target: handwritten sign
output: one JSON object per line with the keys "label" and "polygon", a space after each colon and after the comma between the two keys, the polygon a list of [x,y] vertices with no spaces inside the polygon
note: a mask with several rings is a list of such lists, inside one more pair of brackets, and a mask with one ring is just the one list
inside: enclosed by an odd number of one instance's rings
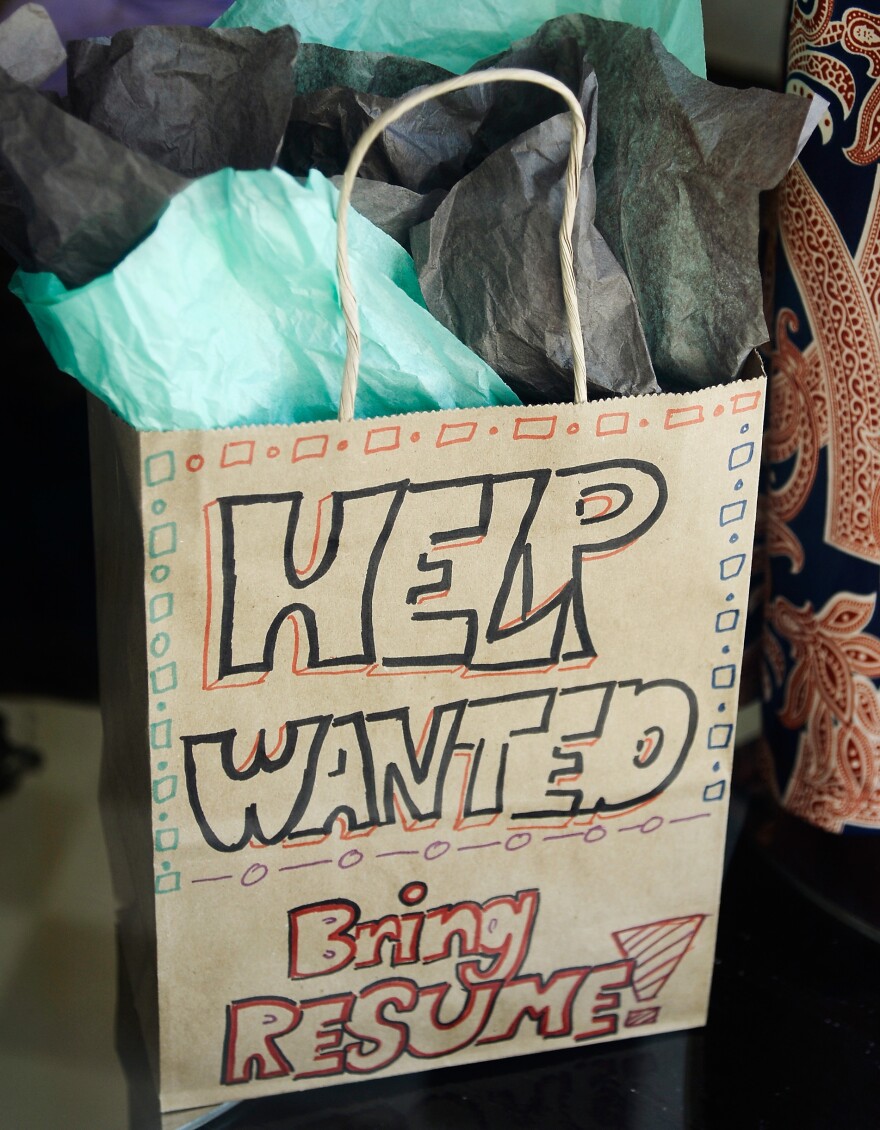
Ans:
{"label": "handwritten sign", "polygon": [[[149,754],[149,865],[153,878],[163,1107],[174,1109],[310,1086],[698,1025],[704,1020],[711,968],[759,461],[764,382],[759,380],[699,392],[548,408],[440,412],[350,423],[138,435],[97,411],[94,442],[127,486],[98,508],[107,606],[128,608],[138,647],[109,628],[104,637],[108,764]],[[122,792],[110,790],[119,835]]]}

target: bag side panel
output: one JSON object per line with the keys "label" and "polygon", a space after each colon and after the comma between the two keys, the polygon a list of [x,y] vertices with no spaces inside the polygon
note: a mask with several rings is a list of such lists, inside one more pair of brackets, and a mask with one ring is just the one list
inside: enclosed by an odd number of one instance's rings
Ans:
{"label": "bag side panel", "polygon": [[139,437],[115,418],[102,403],[90,399],[89,417],[97,575],[100,698],[103,727],[100,805],[116,900],[119,952],[141,1022],[153,1074],[158,1075],[158,1009],[155,906],[150,798],[151,794],[145,641],[146,633],[143,582],[143,535],[140,516]]}

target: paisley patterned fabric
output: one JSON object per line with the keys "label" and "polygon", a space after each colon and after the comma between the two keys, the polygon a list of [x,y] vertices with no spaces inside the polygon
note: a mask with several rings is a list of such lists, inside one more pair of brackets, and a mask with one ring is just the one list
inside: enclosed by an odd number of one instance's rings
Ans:
{"label": "paisley patterned fabric", "polygon": [[820,127],[781,186],[774,294],[771,398],[767,452],[770,463],[767,508],[769,590],[765,621],[765,730],[783,803],[792,812],[832,832],[880,832],[880,442],[880,1],[857,6],[842,0],[794,0],[790,22],[787,90],[809,97],[814,90],[831,103]]}

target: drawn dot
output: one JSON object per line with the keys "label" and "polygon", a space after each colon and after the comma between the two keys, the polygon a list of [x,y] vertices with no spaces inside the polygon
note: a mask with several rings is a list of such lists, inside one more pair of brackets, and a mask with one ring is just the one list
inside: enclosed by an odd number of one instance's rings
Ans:
{"label": "drawn dot", "polygon": [[346,450],[348,446],[348,440],[342,440],[337,443],[337,450],[342,451]]}
{"label": "drawn dot", "polygon": [[193,454],[188,457],[185,463],[187,469],[192,472],[197,472],[203,468],[205,460],[201,454]]}
{"label": "drawn dot", "polygon": [[568,426],[566,430],[568,434],[573,435],[579,433],[579,424],[573,423]]}
{"label": "drawn dot", "polygon": [[729,539],[729,544],[735,544],[739,539],[739,534],[732,534]]}
{"label": "drawn dot", "polygon": [[646,419],[641,419],[639,422],[639,426],[643,428],[648,427],[650,422]]}
{"label": "drawn dot", "polygon": [[417,905],[424,900],[428,892],[428,886],[423,882],[416,881],[405,885],[400,891],[398,896],[401,903],[409,906],[413,906]]}
{"label": "drawn dot", "polygon": [[343,854],[338,861],[338,867],[342,869],[348,869],[358,865],[363,861],[364,857],[363,853],[357,849],[353,848]]}
{"label": "drawn dot", "polygon": [[171,645],[171,640],[170,635],[166,632],[158,632],[151,640],[149,646],[150,653],[153,657],[158,659],[164,657]]}
{"label": "drawn dot", "polygon": [[743,489],[744,483],[743,479],[739,479],[734,485],[734,490],[739,490]]}
{"label": "drawn dot", "polygon": [[719,417],[724,414],[725,409],[723,405],[719,404],[714,408],[713,414],[715,417]]}
{"label": "drawn dot", "polygon": [[423,855],[427,861],[432,861],[442,857],[450,850],[450,844],[445,841],[434,841],[425,848]]}
{"label": "drawn dot", "polygon": [[240,885],[247,887],[252,886],[264,879],[268,872],[268,866],[260,862],[255,862],[249,866],[240,879]]}
{"label": "drawn dot", "polygon": [[158,762],[157,769],[160,771],[164,771],[168,769],[168,764],[166,761]]}
{"label": "drawn dot", "polygon": [[735,594],[733,593],[728,593],[725,598],[726,601],[729,602],[733,601],[735,598]]}
{"label": "drawn dot", "polygon": [[722,653],[725,654],[729,654],[731,649],[729,645],[725,645],[722,649]]}
{"label": "drawn dot", "polygon": [[724,713],[726,710],[726,704],[724,703],[720,703],[717,708],[719,712]]}
{"label": "drawn dot", "polygon": [[156,707],[158,711],[163,712],[167,709],[167,704],[163,701],[158,702]]}
{"label": "drawn dot", "polygon": [[532,838],[531,834],[527,832],[520,832],[510,835],[504,845],[506,851],[516,851],[528,846],[531,842]]}
{"label": "drawn dot", "polygon": [[750,430],[750,426],[747,424],[743,424],[740,428],[740,434],[746,434]]}
{"label": "drawn dot", "polygon": [[166,860],[162,862],[162,871],[166,871],[170,870],[171,866],[171,862]]}
{"label": "drawn dot", "polygon": [[493,426],[489,428],[489,434],[494,436],[498,434],[498,428],[495,426]]}
{"label": "drawn dot", "polygon": [[277,458],[280,454],[280,448],[274,445],[267,448],[267,457],[272,459]]}
{"label": "drawn dot", "polygon": [[168,817],[168,813],[164,811],[159,814],[159,821],[163,822],[167,821]]}
{"label": "drawn dot", "polygon": [[163,583],[170,575],[170,567],[163,564],[154,567],[151,572],[151,579],[156,583]]}
{"label": "drawn dot", "polygon": [[713,772],[718,772],[721,770],[721,766],[720,762],[716,761],[713,765]]}
{"label": "drawn dot", "polygon": [[414,431],[410,436],[410,440],[412,443],[416,443],[420,441],[421,437],[420,432]]}
{"label": "drawn dot", "polygon": [[158,499],[151,504],[152,512],[156,515],[160,515],[165,511],[167,504],[164,500]]}

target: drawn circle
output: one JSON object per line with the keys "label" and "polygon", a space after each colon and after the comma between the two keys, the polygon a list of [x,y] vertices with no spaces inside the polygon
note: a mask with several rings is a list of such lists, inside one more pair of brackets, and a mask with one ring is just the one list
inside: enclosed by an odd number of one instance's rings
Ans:
{"label": "drawn circle", "polygon": [[280,454],[280,448],[274,445],[267,448],[267,457],[272,459],[277,458]]}
{"label": "drawn circle", "polygon": [[168,817],[168,813],[164,811],[159,814],[159,821],[163,822],[167,821]]}
{"label": "drawn circle", "polygon": [[151,505],[152,512],[156,515],[160,515],[165,511],[167,504],[163,499],[156,499]]}
{"label": "drawn circle", "polygon": [[170,566],[163,564],[154,567],[151,572],[151,579],[156,583],[163,583],[170,575]]}
{"label": "drawn circle", "polygon": [[266,864],[259,862],[255,862],[249,866],[240,879],[240,884],[246,887],[250,887],[261,881],[268,873],[269,869]]}
{"label": "drawn circle", "polygon": [[493,426],[489,428],[489,434],[494,436],[498,434],[498,428],[497,426]]}
{"label": "drawn circle", "polygon": [[420,433],[418,431],[414,431],[410,436],[410,442],[416,443],[420,441],[421,437]]}
{"label": "drawn circle", "polygon": [[193,454],[186,459],[185,466],[189,471],[194,472],[201,470],[204,465],[205,461],[204,457],[200,454]]}
{"label": "drawn circle", "polygon": [[735,544],[739,539],[739,535],[734,533],[730,536],[729,541],[730,544]]}
{"label": "drawn circle", "polygon": [[734,490],[740,490],[744,487],[744,482],[742,479],[738,479],[734,485]]}
{"label": "drawn circle", "polygon": [[346,450],[348,446],[348,440],[342,440],[337,443],[337,450],[342,451]]}
{"label": "drawn circle", "polygon": [[424,859],[428,861],[432,861],[441,858],[450,850],[450,843],[446,841],[434,841],[425,848],[423,855]]}
{"label": "drawn circle", "polygon": [[639,424],[640,427],[644,428],[649,426],[649,421],[646,419],[640,419]]}
{"label": "drawn circle", "polygon": [[741,426],[740,430],[740,434],[746,434],[749,430],[750,426],[747,424],[745,424]]}
{"label": "drawn circle", "polygon": [[607,829],[599,825],[589,828],[584,834],[583,839],[585,843],[597,842],[603,839],[607,836]]}
{"label": "drawn circle", "polygon": [[735,594],[733,593],[728,593],[725,598],[726,601],[729,602],[733,601],[735,598]]}
{"label": "drawn circle", "polygon": [[356,866],[362,862],[364,858],[363,853],[356,848],[352,848],[341,856],[337,864],[340,869],[349,869]]}
{"label": "drawn circle", "polygon": [[154,658],[162,658],[167,652],[171,644],[171,639],[169,634],[165,632],[159,632],[150,642],[149,649]]}
{"label": "drawn circle", "polygon": [[650,833],[657,830],[662,827],[664,822],[663,817],[656,815],[651,817],[640,826],[640,830],[642,834]]}
{"label": "drawn circle", "polygon": [[428,887],[424,882],[418,881],[406,884],[400,891],[398,897],[400,902],[408,906],[416,906],[424,900],[428,892]]}
{"label": "drawn circle", "polygon": [[579,424],[573,423],[568,426],[566,430],[568,434],[573,435],[579,433]]}
{"label": "drawn circle", "polygon": [[157,711],[163,712],[167,709],[167,705],[164,701],[160,701],[162,702],[157,703]]}
{"label": "drawn circle", "polygon": [[719,404],[714,408],[713,414],[715,417],[719,417],[723,414],[725,410],[723,405]]}
{"label": "drawn circle", "polygon": [[531,843],[532,837],[530,832],[517,832],[509,836],[504,844],[505,850],[510,851],[516,851],[526,847]]}
{"label": "drawn circle", "polygon": [[168,769],[168,764],[166,761],[162,761],[157,764],[157,769],[160,771],[164,771]]}

